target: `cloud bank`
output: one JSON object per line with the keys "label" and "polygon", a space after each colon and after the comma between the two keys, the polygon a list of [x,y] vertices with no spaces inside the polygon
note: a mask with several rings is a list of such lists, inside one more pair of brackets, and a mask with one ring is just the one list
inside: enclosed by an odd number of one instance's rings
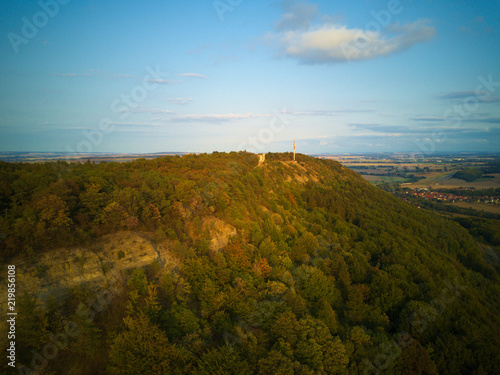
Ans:
{"label": "cloud bank", "polygon": [[472,98],[477,101],[481,103],[500,103],[500,97],[492,94],[490,91],[478,90],[465,90],[463,91],[454,91],[444,95],[439,96],[438,98],[441,99],[453,101],[453,100],[457,101],[461,101],[466,100]]}
{"label": "cloud bank", "polygon": [[[251,119],[272,118],[276,116],[276,112],[266,113],[225,113],[227,114],[213,113],[189,114],[175,112],[167,109],[155,108],[149,108],[141,106],[124,109],[121,112],[137,115],[145,114],[156,115],[163,115],[153,120],[165,121],[169,123],[184,122],[225,123]],[[296,111],[283,109],[280,113],[283,115],[293,116],[314,117],[335,117],[343,114],[362,113],[374,113],[375,111],[371,109],[348,109],[321,110],[323,109],[303,110]],[[174,104],[185,104],[192,100],[188,98],[177,98],[175,99],[167,99]]]}
{"label": "cloud bank", "polygon": [[422,43],[432,38],[435,34],[435,30],[428,20],[422,19],[406,24],[393,23],[385,26],[373,21],[367,24],[365,28],[352,28],[330,21],[333,17],[323,16],[318,23],[312,24],[318,13],[316,7],[308,3],[293,1],[282,2],[285,12],[275,26],[275,32],[268,33],[266,37],[267,42],[273,47],[279,57],[293,58],[304,64],[323,64],[374,59],[380,57],[403,51],[417,44]]}
{"label": "cloud bank", "polygon": [[194,73],[182,73],[178,75],[184,77],[192,77],[204,79],[207,79],[207,76],[203,75],[204,74]]}
{"label": "cloud bank", "polygon": [[194,100],[191,98],[169,98],[171,99],[166,99],[170,102],[174,104],[181,105],[186,105],[192,102]]}

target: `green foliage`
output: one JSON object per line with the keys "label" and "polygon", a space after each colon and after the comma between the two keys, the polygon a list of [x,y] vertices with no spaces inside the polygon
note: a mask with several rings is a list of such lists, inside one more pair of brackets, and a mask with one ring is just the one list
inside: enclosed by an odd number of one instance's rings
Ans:
{"label": "green foliage", "polygon": [[197,362],[197,366],[192,373],[196,375],[250,375],[252,372],[247,362],[237,353],[233,351],[230,351],[228,347],[224,346],[219,348],[214,348],[204,353]]}
{"label": "green foliage", "polygon": [[456,221],[461,225],[468,230],[471,235],[489,243],[496,246],[500,246],[500,222],[497,221],[465,217],[467,218],[457,218]]}
{"label": "green foliage", "polygon": [[[101,235],[133,229],[154,238],[154,245],[167,251],[168,257],[145,270],[130,270],[124,291],[90,321],[77,313],[79,304],[92,296],[82,287],[74,288],[59,312],[52,302],[49,315],[29,297],[20,301],[24,319],[19,320],[19,352],[29,360],[30,348],[39,349],[50,334],[58,331],[64,318],[78,320],[83,332],[61,355],[61,360],[52,366],[61,373],[64,363],[93,364],[79,367],[80,374],[166,374],[365,374],[368,362],[380,373],[406,374],[461,373],[496,373],[498,366],[500,339],[491,333],[499,331],[500,289],[497,268],[486,262],[472,235],[491,246],[499,246],[497,224],[470,218],[453,221],[407,204],[374,187],[336,162],[297,155],[297,164],[290,161],[291,154],[266,154],[266,162],[259,166],[256,155],[242,152],[190,155],[120,163],[80,164],[65,165],[61,179],[51,164],[0,164],[0,208],[8,211],[0,219],[0,232],[8,235],[0,240],[0,256],[10,259],[16,255],[30,257],[31,261],[57,247],[98,241]],[[228,224],[236,228],[236,236],[223,246]],[[399,344],[398,337],[408,331],[408,345]],[[495,249],[489,247],[488,262],[494,262]],[[118,259],[124,258],[124,250],[116,253]]]}
{"label": "green foliage", "polygon": [[146,316],[139,316],[136,318],[126,318],[124,321],[126,330],[118,335],[113,341],[110,351],[107,373],[112,374],[128,374],[132,375],[141,374],[161,375],[166,374],[182,374],[182,355],[174,345],[170,344],[164,333],[156,326],[152,324]]}
{"label": "green foliage", "polygon": [[320,306],[320,308],[317,315],[318,319],[322,320],[326,325],[329,329],[331,334],[333,335],[338,333],[340,327],[337,315],[330,304],[326,300],[322,300]]}
{"label": "green foliage", "polygon": [[337,306],[340,299],[340,292],[335,287],[335,282],[333,277],[326,276],[320,269],[313,267],[303,265],[297,269],[296,272],[298,276],[298,283],[297,287],[301,290],[304,297],[313,304],[323,299],[332,305]]}
{"label": "green foliage", "polygon": [[456,172],[453,177],[457,178],[458,179],[462,179],[468,182],[472,182],[476,180],[482,176],[483,172],[480,170],[476,168],[469,168]]}
{"label": "green foliage", "polygon": [[86,306],[81,302],[74,314],[70,315],[69,320],[78,327],[78,335],[72,341],[69,346],[70,352],[81,358],[85,358],[87,361],[95,357],[99,350],[101,343],[101,330],[96,326],[94,321],[95,317],[95,312],[93,309]]}
{"label": "green foliage", "polygon": [[302,371],[311,371],[319,373],[338,374],[344,373],[349,362],[345,348],[338,337],[334,338],[331,335],[326,325],[322,321],[309,316],[302,319],[298,320],[293,313],[283,313],[276,318],[275,322],[270,331],[274,344],[272,348],[287,357],[293,362],[298,362]]}
{"label": "green foliage", "polygon": [[[34,297],[25,292],[23,295],[18,297],[17,302],[18,305],[16,310],[18,313],[18,317],[16,315],[16,352],[19,356],[19,362],[29,366],[32,354],[31,350],[40,350],[49,337],[47,317],[44,310],[36,305],[36,301]],[[23,316],[22,320],[18,318]]]}
{"label": "green foliage", "polygon": [[128,281],[128,285],[133,289],[131,290],[136,290],[140,295],[144,295],[147,292],[148,288],[148,284],[146,276],[144,269],[140,268],[142,269],[137,269],[132,271],[131,275]]}
{"label": "green foliage", "polygon": [[296,368],[292,360],[277,350],[271,350],[268,355],[258,361],[258,375],[278,374],[285,375],[294,375],[295,373],[294,369]]}
{"label": "green foliage", "polygon": [[432,361],[428,352],[425,348],[422,347],[418,341],[414,341],[412,344],[404,348],[402,352],[402,373],[410,375],[420,375],[427,374],[429,375],[436,374],[436,366],[433,361]]}

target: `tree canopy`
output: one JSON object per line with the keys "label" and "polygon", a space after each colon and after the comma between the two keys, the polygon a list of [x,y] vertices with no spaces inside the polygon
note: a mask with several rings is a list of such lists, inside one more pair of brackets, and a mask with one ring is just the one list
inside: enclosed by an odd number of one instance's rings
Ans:
{"label": "tree canopy", "polygon": [[[87,334],[60,352],[60,361],[52,361],[47,369],[59,374],[70,363],[74,374],[364,374],[368,373],[413,374],[461,373],[494,374],[500,370],[499,334],[500,288],[497,270],[485,261],[475,239],[458,223],[405,203],[364,181],[360,176],[335,162],[298,154],[296,163],[290,161],[290,154],[266,154],[266,161],[259,166],[257,155],[233,152],[167,157],[123,163],[83,163],[0,164],[0,234],[0,250],[5,262],[20,257],[34,259],[58,248],[97,243],[102,236],[119,231],[148,232],[156,244],[167,243],[179,265],[175,270],[157,266],[131,271],[123,291],[86,329]],[[35,351],[71,317],[72,298],[60,306],[38,307],[27,296],[21,306],[31,315],[18,329],[38,332],[18,342],[20,353]],[[214,250],[209,244],[215,219],[235,228],[236,233],[223,248]],[[495,242],[497,233],[476,223],[466,223]],[[75,345],[100,348],[94,354],[75,349]]]}

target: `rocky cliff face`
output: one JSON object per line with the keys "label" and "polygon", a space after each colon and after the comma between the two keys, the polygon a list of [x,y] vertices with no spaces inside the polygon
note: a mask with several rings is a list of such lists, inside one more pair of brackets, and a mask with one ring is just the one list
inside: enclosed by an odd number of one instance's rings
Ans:
{"label": "rocky cliff face", "polygon": [[[168,243],[157,247],[143,235],[139,233],[121,232],[100,238],[93,246],[87,248],[79,247],[68,249],[58,249],[42,254],[38,259],[31,261],[23,259],[13,259],[8,263],[16,265],[16,300],[20,301],[25,292],[35,296],[37,303],[43,305],[52,297],[57,302],[63,302],[72,288],[81,286],[97,292],[123,280],[124,271],[147,266],[156,260],[167,269],[176,267],[176,261],[168,251]],[[0,314],[6,316],[7,308],[7,289],[3,286],[0,304]],[[6,337],[7,324],[1,324],[0,329],[0,334],[2,338]],[[6,272],[2,272],[1,284],[7,286]]]}
{"label": "rocky cliff face", "polygon": [[[32,262],[25,260],[15,259],[10,263],[16,265],[16,295],[19,299],[26,291],[30,294],[35,295],[40,304],[46,302],[51,295],[56,301],[63,301],[72,287],[84,286],[92,290],[104,287],[109,284],[111,280],[116,281],[124,271],[144,267],[156,261],[164,268],[171,269],[179,265],[178,261],[168,249],[175,244],[171,241],[166,241],[159,245],[152,243],[144,234],[132,232],[121,232],[105,236],[89,248],[78,247],[70,249],[59,249],[45,253],[38,259]],[[212,251],[218,251],[225,247],[232,236],[236,235],[236,228],[214,217],[204,217],[203,222],[203,230],[208,232],[210,236],[210,247]],[[5,313],[7,306],[6,289],[0,302],[0,313]],[[5,284],[6,280],[1,281]]]}
{"label": "rocky cliff face", "polygon": [[[45,303],[50,295],[57,301],[63,300],[71,288],[78,286],[84,286],[91,289],[106,286],[112,278],[116,279],[125,270],[143,267],[155,261],[159,261],[163,266],[171,267],[176,263],[166,248],[157,247],[139,233],[122,232],[106,236],[99,240],[94,246],[87,248],[58,249],[44,254],[37,260],[32,262],[17,260],[11,262],[16,265],[16,292],[17,298],[21,298],[25,291],[35,296],[40,303]],[[6,298],[2,298],[2,312],[6,309]]]}
{"label": "rocky cliff face", "polygon": [[237,235],[236,228],[215,217],[205,217],[203,220],[203,229],[208,231],[211,239],[210,242],[210,247],[212,251],[219,251],[227,245],[231,237]]}
{"label": "rocky cliff face", "polygon": [[[116,283],[124,280],[125,271],[144,267],[156,261],[163,269],[167,271],[180,266],[179,260],[173,256],[169,249],[177,245],[172,241],[166,241],[158,245],[149,240],[147,234],[132,232],[120,232],[100,238],[92,247],[77,247],[69,249],[58,249],[44,253],[37,260],[13,259],[10,263],[16,265],[16,298],[19,302],[25,291],[34,296],[39,304],[44,305],[51,297],[57,302],[64,301],[71,289],[80,286],[95,292],[105,289]],[[202,222],[202,230],[210,235],[210,250],[219,251],[227,245],[230,238],[236,234],[236,229],[232,226],[215,217],[203,217]],[[7,288],[3,287],[1,295],[0,306],[0,314],[5,315],[7,311]],[[7,324],[1,324],[0,329],[0,337],[6,337]],[[1,284],[7,286],[7,272],[2,272],[0,279]]]}

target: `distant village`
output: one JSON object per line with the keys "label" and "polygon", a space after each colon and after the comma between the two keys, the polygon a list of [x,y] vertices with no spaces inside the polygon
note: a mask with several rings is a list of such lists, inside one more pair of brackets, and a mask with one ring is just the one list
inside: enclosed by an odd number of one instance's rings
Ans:
{"label": "distant village", "polygon": [[500,204],[500,195],[469,196],[465,192],[474,190],[471,188],[463,188],[464,193],[463,195],[459,195],[449,192],[432,191],[427,188],[422,187],[420,188],[405,189],[402,193],[409,195],[417,196],[422,198],[440,202],[445,203],[465,202],[470,203],[480,203],[493,204],[497,205]]}

